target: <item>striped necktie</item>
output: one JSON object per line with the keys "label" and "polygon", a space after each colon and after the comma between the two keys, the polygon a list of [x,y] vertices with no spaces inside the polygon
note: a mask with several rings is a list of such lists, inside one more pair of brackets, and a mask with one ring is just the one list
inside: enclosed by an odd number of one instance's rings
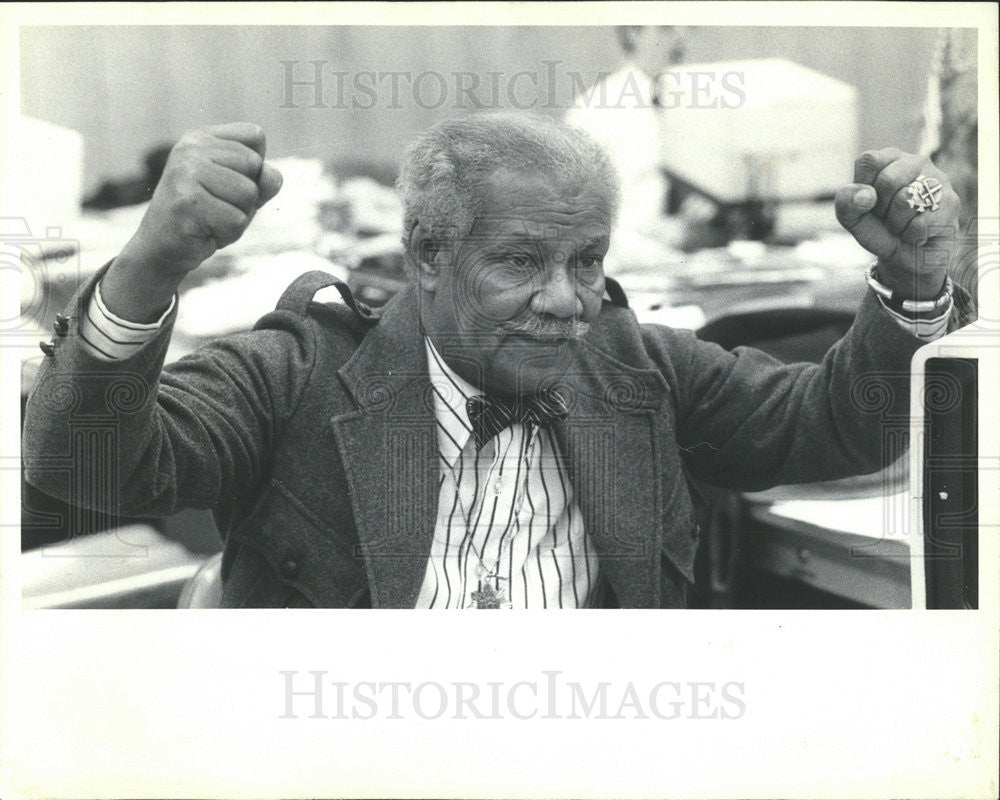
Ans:
{"label": "striped necktie", "polygon": [[466,408],[472,427],[478,451],[491,439],[504,429],[516,423],[532,423],[540,428],[554,421],[564,419],[569,411],[563,398],[557,391],[549,389],[531,396],[518,398],[511,402],[481,395],[470,397],[467,401]]}

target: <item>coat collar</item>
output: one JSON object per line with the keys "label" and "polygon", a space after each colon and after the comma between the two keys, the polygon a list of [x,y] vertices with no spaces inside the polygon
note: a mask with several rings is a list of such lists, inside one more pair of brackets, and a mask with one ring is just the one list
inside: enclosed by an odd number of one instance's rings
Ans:
{"label": "coat collar", "polygon": [[[397,295],[338,375],[358,408],[330,420],[348,477],[360,543],[376,607],[414,607],[425,572],[436,520],[440,466],[434,407],[426,351],[419,323],[417,291],[411,286]],[[668,389],[660,373],[643,365],[629,365],[610,354],[622,351],[623,337],[638,340],[638,328],[630,311],[606,306],[581,348],[573,368],[552,384],[567,397],[570,413],[554,430],[570,471],[587,530],[600,554],[602,567],[623,606],[655,606],[659,559],[651,557],[659,542],[657,522],[663,520],[659,494],[659,458],[651,416],[663,403]]]}

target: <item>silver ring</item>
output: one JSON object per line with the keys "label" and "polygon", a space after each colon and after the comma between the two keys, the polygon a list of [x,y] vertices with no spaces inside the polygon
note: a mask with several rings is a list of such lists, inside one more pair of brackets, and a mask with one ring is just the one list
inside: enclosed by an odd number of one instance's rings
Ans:
{"label": "silver ring", "polygon": [[909,196],[908,202],[911,209],[915,209],[919,213],[939,210],[939,203],[943,190],[941,183],[935,179],[927,177],[921,173],[907,188]]}

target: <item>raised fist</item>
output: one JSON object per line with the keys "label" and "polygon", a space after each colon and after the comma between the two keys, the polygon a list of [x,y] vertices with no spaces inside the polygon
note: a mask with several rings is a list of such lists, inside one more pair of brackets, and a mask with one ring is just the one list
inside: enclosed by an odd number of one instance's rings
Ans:
{"label": "raised fist", "polygon": [[260,127],[249,123],[233,123],[195,130],[184,135],[172,150],[143,220],[128,247],[129,256],[166,273],[185,273],[195,268],[217,250],[239,239],[252,220],[257,210],[277,194],[283,181],[280,172],[265,161],[265,136]]}
{"label": "raised fist", "polygon": [[952,247],[957,231],[960,202],[947,177],[927,158],[905,153],[893,147],[864,153],[855,162],[854,182],[838,190],[835,201],[837,219],[862,246],[878,258],[878,278],[904,299],[932,299],[940,293],[945,280],[949,258],[929,257],[929,248]]}

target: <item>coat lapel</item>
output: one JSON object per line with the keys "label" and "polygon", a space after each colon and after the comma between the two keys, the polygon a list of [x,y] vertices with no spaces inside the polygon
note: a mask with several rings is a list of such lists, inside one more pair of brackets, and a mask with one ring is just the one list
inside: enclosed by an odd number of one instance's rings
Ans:
{"label": "coat lapel", "polygon": [[665,443],[658,440],[657,414],[662,414],[668,388],[661,374],[654,370],[631,367],[611,357],[598,347],[588,344],[582,347],[574,370],[559,384],[568,395],[570,412],[566,420],[554,428],[569,469],[586,530],[599,554],[602,573],[608,578],[622,607],[656,607],[658,599],[661,527],[664,518],[660,456]]}
{"label": "coat lapel", "polygon": [[365,338],[359,348],[338,374],[359,407],[356,411],[333,417],[331,423],[347,475],[362,553],[365,559],[374,607],[397,608],[414,607],[430,553],[438,501],[439,456],[424,345],[419,325],[416,293],[411,287],[398,295],[386,309],[379,324]]}

